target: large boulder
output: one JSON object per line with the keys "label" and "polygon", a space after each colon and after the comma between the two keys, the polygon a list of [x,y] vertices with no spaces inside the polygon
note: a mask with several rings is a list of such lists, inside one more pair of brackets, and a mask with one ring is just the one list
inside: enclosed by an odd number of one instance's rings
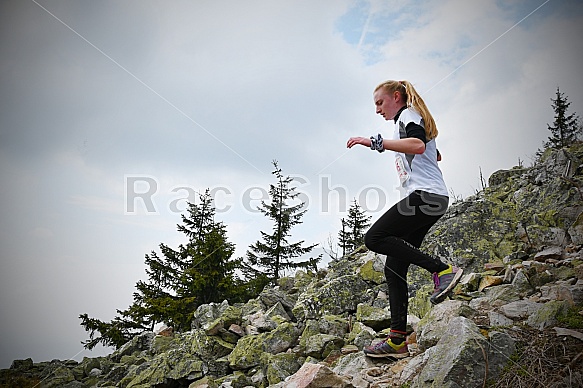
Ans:
{"label": "large boulder", "polygon": [[260,364],[262,353],[277,354],[283,352],[292,347],[296,344],[299,337],[298,329],[291,323],[285,322],[271,332],[245,336],[239,340],[232,352],[227,357],[231,368],[237,370],[248,369]]}
{"label": "large boulder", "polygon": [[310,288],[300,295],[293,309],[293,315],[301,319],[315,319],[325,315],[339,315],[345,313],[351,313],[355,312],[358,304],[371,300],[371,295],[366,291],[370,289],[368,285],[359,275],[346,275],[334,279],[318,287]]}
{"label": "large boulder", "polygon": [[[508,337],[501,338],[495,337],[503,346],[491,346],[487,338],[483,336],[474,322],[464,317],[456,317],[451,320],[448,328],[435,346],[430,348],[421,356],[426,362],[421,372],[414,380],[414,387],[481,387],[487,377],[494,378],[515,350],[513,344]],[[500,357],[491,358],[489,353],[497,353]]]}

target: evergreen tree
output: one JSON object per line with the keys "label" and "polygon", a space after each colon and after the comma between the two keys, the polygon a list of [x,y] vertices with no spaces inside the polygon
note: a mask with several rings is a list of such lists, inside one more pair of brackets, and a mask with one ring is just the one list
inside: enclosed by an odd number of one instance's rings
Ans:
{"label": "evergreen tree", "polygon": [[301,219],[307,210],[302,210],[304,203],[292,205],[299,195],[295,187],[290,186],[294,178],[288,176],[284,177],[277,161],[273,161],[274,171],[272,172],[276,178],[276,183],[270,185],[269,195],[270,203],[262,201],[258,210],[273,221],[273,229],[271,234],[261,231],[262,240],[258,241],[250,246],[246,255],[245,272],[252,287],[255,292],[260,292],[265,285],[278,279],[286,270],[303,268],[308,269],[315,269],[321,259],[321,255],[315,258],[310,258],[304,261],[294,261],[293,259],[309,253],[317,244],[305,246],[303,240],[292,244],[287,240],[291,235],[291,229],[301,223]]}
{"label": "evergreen tree", "polygon": [[552,135],[548,139],[548,141],[545,146],[558,149],[565,147],[576,141],[581,132],[581,127],[579,121],[579,117],[574,113],[567,115],[567,111],[571,103],[569,102],[567,97],[557,88],[556,94],[556,98],[550,100],[553,102],[552,107],[555,113],[553,125],[552,126],[547,124],[547,126]]}
{"label": "evergreen tree", "polygon": [[164,244],[158,245],[163,257],[159,257],[155,251],[145,255],[146,272],[149,281],[137,281],[133,304],[125,311],[117,310],[117,316],[110,322],[104,322],[90,317],[86,314],[80,315],[81,324],[90,334],[90,339],[83,343],[88,350],[100,343],[106,346],[119,347],[137,334],[145,330],[153,330],[156,323],[164,323],[179,331],[188,330],[195,310],[199,305],[226,299],[232,302],[245,301],[243,282],[235,276],[235,272],[241,265],[241,259],[231,260],[235,246],[227,240],[225,225],[214,220],[215,212],[208,190],[200,196],[200,205],[189,203],[186,216],[181,214],[182,224],[178,224],[178,231],[186,235],[189,241],[175,250]]}
{"label": "evergreen tree", "polygon": [[339,244],[342,249],[342,255],[344,256],[357,248],[363,244],[364,244],[364,239],[365,231],[370,225],[371,216],[367,216],[364,211],[359,205],[355,198],[349,209],[347,219],[341,218],[342,228],[339,233]]}

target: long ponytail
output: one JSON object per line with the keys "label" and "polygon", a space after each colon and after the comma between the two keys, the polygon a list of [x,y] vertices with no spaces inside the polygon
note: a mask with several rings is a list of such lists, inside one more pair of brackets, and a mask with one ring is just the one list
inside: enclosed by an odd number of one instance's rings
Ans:
{"label": "long ponytail", "polygon": [[437,127],[435,122],[425,103],[421,97],[410,82],[405,80],[401,81],[387,81],[379,85],[375,89],[375,91],[382,88],[391,93],[396,91],[400,92],[408,108],[411,107],[417,111],[423,119],[426,136],[428,141],[437,137],[438,133]]}

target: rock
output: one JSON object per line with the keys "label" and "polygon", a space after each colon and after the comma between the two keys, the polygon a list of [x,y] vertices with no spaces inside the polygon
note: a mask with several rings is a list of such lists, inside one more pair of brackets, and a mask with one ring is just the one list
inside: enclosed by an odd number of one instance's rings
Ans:
{"label": "rock", "polygon": [[485,289],[484,292],[486,298],[488,298],[490,306],[494,308],[499,307],[502,305],[515,301],[523,299],[517,289],[513,286],[508,284],[503,284],[498,286]]}
{"label": "rock", "polygon": [[270,307],[274,306],[278,303],[284,308],[288,315],[292,320],[296,320],[292,313],[292,310],[296,302],[296,295],[291,294],[287,294],[284,290],[279,287],[272,287],[268,286],[260,293],[259,298],[264,305]]}
{"label": "rock", "polygon": [[70,369],[63,365],[56,365],[47,376],[47,379],[43,382],[43,387],[52,388],[62,387],[67,384],[76,380],[73,374]]}
{"label": "rock", "polygon": [[463,275],[462,278],[459,283],[462,287],[462,292],[467,293],[473,292],[478,290],[480,286],[480,282],[482,277],[480,274],[474,272]]}
{"label": "rock", "polygon": [[349,327],[349,323],[347,319],[341,316],[335,315],[326,315],[318,320],[318,324],[319,332],[322,333],[334,335],[339,337],[343,337],[348,333]]}
{"label": "rock", "polygon": [[391,319],[390,311],[383,309],[374,307],[368,304],[361,303],[357,305],[356,316],[356,320],[372,328],[377,331],[390,327]]}
{"label": "rock", "polygon": [[198,329],[203,328],[220,317],[220,315],[230,306],[226,300],[221,303],[212,303],[200,305],[193,314],[192,329]]}
{"label": "rock", "polygon": [[571,240],[573,244],[578,245],[583,245],[583,212],[578,214],[578,215],[574,223],[569,227],[567,231]]}
{"label": "rock", "polygon": [[91,369],[87,375],[87,376],[94,377],[100,376],[102,373],[101,369],[96,368],[92,368],[94,369]]}
{"label": "rock", "polygon": [[273,386],[275,387],[284,388],[349,388],[353,387],[348,378],[337,375],[329,368],[323,365],[317,364],[305,363],[297,372],[284,382]]}
{"label": "rock", "polygon": [[488,314],[489,321],[489,325],[493,327],[498,327],[511,326],[515,323],[514,322],[513,320],[508,318],[502,314],[498,313],[494,311],[489,311]]}
{"label": "rock", "polygon": [[555,284],[547,286],[543,286],[540,288],[541,294],[541,298],[546,301],[558,300],[562,301],[566,301],[570,304],[576,304],[578,305],[583,304],[583,280],[578,279],[575,284],[570,284],[566,282],[558,282]]}
{"label": "rock", "polygon": [[[150,353],[154,355],[160,354],[167,351],[171,348],[173,344],[173,340],[171,337],[161,336],[158,336],[154,337],[150,346]],[[123,355],[122,360],[124,356]]]}
{"label": "rock", "polygon": [[176,348],[168,352],[163,353],[153,358],[151,362],[143,364],[144,368],[136,370],[135,375],[127,385],[127,388],[146,386],[153,386],[166,383],[167,381],[184,379],[191,380],[200,379],[203,375],[203,363],[201,359],[184,351],[184,349]]}
{"label": "rock", "polygon": [[173,335],[173,328],[166,325],[162,325],[161,327],[154,331],[156,332],[153,332],[157,335],[167,337],[172,337]]}
{"label": "rock", "polygon": [[523,251],[517,251],[519,252],[514,252],[509,255],[505,256],[503,259],[503,263],[506,264],[511,264],[516,262],[520,262],[528,257],[527,253]]}
{"label": "rock", "polygon": [[99,370],[101,372],[102,370],[101,363],[99,358],[92,358],[84,357],[82,361],[80,366],[83,368],[84,375],[86,376],[90,376],[92,371],[95,369]]}
{"label": "rock", "polygon": [[535,262],[536,261],[543,262],[549,259],[559,259],[561,258],[563,253],[563,249],[561,247],[555,246],[554,246],[537,253],[534,257]]}
{"label": "rock", "polygon": [[409,299],[409,306],[408,310],[410,315],[414,315],[419,318],[423,317],[430,311],[433,306],[430,301],[429,298],[433,291],[435,286],[427,284],[420,287],[415,293],[413,297]]}
{"label": "rock", "polygon": [[481,278],[479,288],[478,286],[478,291],[481,292],[486,288],[489,287],[502,284],[505,277],[501,276],[486,275]]}
{"label": "rock", "polygon": [[295,286],[295,279],[296,278],[287,276],[288,277],[281,277],[277,279],[276,283],[284,292],[288,292],[292,290]]}
{"label": "rock", "polygon": [[33,361],[30,357],[26,359],[20,360],[14,360],[11,364],[10,369],[16,371],[25,371],[31,369],[33,366]]}
{"label": "rock", "polygon": [[221,338],[217,336],[211,336],[207,335],[204,329],[197,329],[192,334],[191,352],[199,356],[202,360],[207,361],[222,357],[228,355],[235,347],[235,345],[225,341]]}
{"label": "rock", "polygon": [[384,272],[375,270],[375,259],[368,261],[359,268],[358,272],[361,277],[365,280],[377,284],[382,284],[385,280]]}
{"label": "rock", "polygon": [[340,350],[344,345],[344,340],[340,337],[332,335],[326,334],[316,334],[311,336],[306,342],[304,350],[305,355],[313,357],[319,359],[323,359],[327,357],[333,350]]}
{"label": "rock", "polygon": [[504,263],[496,262],[489,262],[484,264],[484,268],[486,271],[490,271],[492,270],[498,273],[502,272],[506,267],[505,267]]}
{"label": "rock", "polygon": [[365,346],[369,346],[372,341],[376,336],[375,331],[371,328],[357,321],[353,326],[352,330],[349,334],[348,339],[348,343],[352,343],[354,345],[361,351]]}
{"label": "rock", "polygon": [[315,289],[308,289],[300,295],[296,304],[293,309],[293,314],[299,319],[311,319],[318,318],[324,315],[339,315],[346,312],[355,312],[358,304],[369,300],[370,296],[366,293],[368,289],[368,284],[361,277],[354,275],[346,275],[334,279],[322,286]]}
{"label": "rock", "polygon": [[261,363],[265,372],[265,376],[270,386],[281,382],[298,371],[301,367],[304,361],[304,359],[292,353],[280,353],[276,355],[272,355],[268,353],[264,353],[261,359]]}
{"label": "rock", "polygon": [[[452,319],[449,327],[437,344],[427,352],[426,363],[419,375],[414,379],[413,386],[430,386],[441,387],[454,386],[467,387],[482,386],[485,376],[494,377],[507,361],[514,349],[508,342],[504,348],[497,346],[496,352],[502,353],[503,362],[493,362],[490,352],[490,346],[477,327],[471,320],[463,317],[457,317]],[[509,341],[506,337],[504,339],[497,342]],[[469,364],[473,367],[468,368]]]}
{"label": "rock", "polygon": [[361,373],[366,373],[366,371],[376,366],[374,361],[370,358],[366,356],[361,352],[353,353],[341,358],[333,369],[334,373],[347,378],[354,386],[363,386],[357,383],[362,380]]}
{"label": "rock", "polygon": [[111,359],[115,362],[119,362],[122,356],[127,355],[139,354],[150,349],[152,342],[156,335],[152,332],[143,332],[135,337],[115,351],[111,356]]}
{"label": "rock", "polygon": [[583,333],[574,330],[557,327],[552,328],[556,331],[558,337],[559,336],[570,336],[576,338],[577,338],[582,341],[583,341]]}
{"label": "rock", "polygon": [[192,383],[187,387],[190,388],[218,388],[218,384],[215,383],[212,379],[207,376],[205,376],[205,377]]}
{"label": "rock", "polygon": [[264,352],[273,354],[277,354],[285,351],[293,346],[297,342],[299,335],[296,327],[290,323],[284,323],[272,332],[246,336],[240,339],[234,349],[227,357],[230,367],[236,370],[248,369],[260,364],[261,357]]}
{"label": "rock", "polygon": [[240,324],[242,319],[242,313],[241,309],[233,306],[225,305],[225,301],[215,310],[212,312],[217,316],[213,319],[207,315],[203,316],[198,316],[193,322],[194,326],[200,326],[209,336],[216,335],[226,328],[233,324]]}
{"label": "rock", "polygon": [[488,337],[489,341],[487,355],[488,353],[488,380],[492,381],[496,381],[497,376],[502,372],[503,368],[507,365],[510,358],[516,351],[516,344],[514,339],[508,334],[504,332],[494,330],[488,333]]}
{"label": "rock", "polygon": [[447,300],[435,306],[418,324],[417,341],[421,350],[427,349],[436,345],[444,334],[448,329],[450,325],[450,321],[459,316],[462,309],[463,309],[464,303],[460,301],[447,301]]}
{"label": "rock", "polygon": [[557,318],[559,314],[566,312],[569,306],[569,303],[565,301],[552,301],[546,303],[540,308],[533,312],[528,318],[526,322],[528,325],[539,330],[543,330],[546,328],[556,325],[558,322]]}
{"label": "rock", "polygon": [[245,331],[238,325],[233,324],[229,326],[228,330],[233,333],[241,337],[245,335]]}
{"label": "rock", "polygon": [[255,328],[259,332],[264,332],[274,330],[278,325],[276,322],[266,315],[266,313],[262,311],[258,311],[253,314],[243,317],[245,321],[247,321],[249,326]]}
{"label": "rock", "polygon": [[524,270],[520,269],[517,272],[511,284],[518,293],[525,296],[532,294],[535,291],[529,280],[528,276],[526,275]]}
{"label": "rock", "polygon": [[[292,320],[281,303],[279,302],[278,302],[270,308],[266,313],[266,316],[270,319],[271,319],[275,321],[288,321],[288,322]],[[279,319],[275,318],[277,317],[281,318]]]}
{"label": "rock", "polygon": [[542,304],[529,301],[525,300],[521,300],[512,302],[502,306],[499,309],[502,314],[509,318],[514,319],[524,319],[533,314],[538,310],[544,306]]}

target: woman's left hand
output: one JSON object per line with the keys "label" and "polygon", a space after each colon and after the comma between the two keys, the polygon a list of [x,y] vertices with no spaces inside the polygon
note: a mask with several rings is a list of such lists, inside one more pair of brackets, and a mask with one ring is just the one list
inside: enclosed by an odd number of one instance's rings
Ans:
{"label": "woman's left hand", "polygon": [[362,137],[352,137],[348,140],[347,144],[347,148],[352,148],[353,146],[358,144],[363,145],[369,147],[371,146],[371,142],[370,138]]}

